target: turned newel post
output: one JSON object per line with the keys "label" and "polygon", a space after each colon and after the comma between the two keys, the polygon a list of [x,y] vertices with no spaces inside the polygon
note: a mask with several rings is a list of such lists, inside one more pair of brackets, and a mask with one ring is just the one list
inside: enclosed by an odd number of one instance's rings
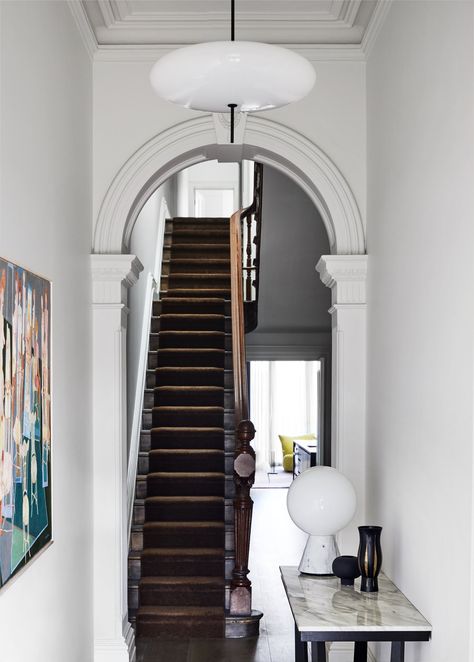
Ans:
{"label": "turned newel post", "polygon": [[250,489],[254,482],[255,470],[255,453],[251,445],[255,435],[255,429],[251,421],[245,419],[239,423],[237,430],[236,448],[234,463],[234,479],[236,491],[234,502],[234,529],[235,551],[235,564],[232,576],[230,599],[230,615],[250,615],[252,611],[251,602],[251,583],[247,576],[249,572],[248,563],[249,558],[250,538],[253,502],[250,496]]}

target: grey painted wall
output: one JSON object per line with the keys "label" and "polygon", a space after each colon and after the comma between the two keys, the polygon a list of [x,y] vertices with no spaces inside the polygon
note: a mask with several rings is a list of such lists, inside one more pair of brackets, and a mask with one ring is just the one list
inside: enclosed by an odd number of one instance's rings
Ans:
{"label": "grey painted wall", "polygon": [[322,284],[315,268],[320,256],[330,253],[329,243],[324,225],[317,209],[309,198],[299,186],[285,175],[270,167],[264,166],[263,210],[259,310],[259,324],[257,330],[247,336],[248,353],[253,357],[253,347],[263,345],[329,345],[331,325],[329,311],[330,305],[330,290]]}

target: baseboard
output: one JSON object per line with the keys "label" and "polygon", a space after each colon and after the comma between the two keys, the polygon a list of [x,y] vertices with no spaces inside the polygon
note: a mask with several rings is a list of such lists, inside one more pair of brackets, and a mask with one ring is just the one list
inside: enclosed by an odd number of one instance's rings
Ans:
{"label": "baseboard", "polygon": [[126,624],[124,635],[115,639],[95,639],[94,646],[94,662],[136,662],[136,657],[135,634],[133,629],[129,623]]}
{"label": "baseboard", "polygon": [[[328,645],[327,644],[328,653],[327,658],[329,662],[353,662],[354,648],[354,644],[350,642],[334,642]],[[376,662],[376,659],[372,651],[368,647],[368,654],[367,658],[368,662]]]}

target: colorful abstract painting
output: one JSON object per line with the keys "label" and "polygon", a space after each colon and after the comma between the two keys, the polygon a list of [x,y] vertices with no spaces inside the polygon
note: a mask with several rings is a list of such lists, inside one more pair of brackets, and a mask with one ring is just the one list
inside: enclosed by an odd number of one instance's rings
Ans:
{"label": "colorful abstract painting", "polygon": [[0,528],[0,588],[32,559],[52,538],[51,511],[51,442],[50,325],[51,287],[49,281],[0,258]]}

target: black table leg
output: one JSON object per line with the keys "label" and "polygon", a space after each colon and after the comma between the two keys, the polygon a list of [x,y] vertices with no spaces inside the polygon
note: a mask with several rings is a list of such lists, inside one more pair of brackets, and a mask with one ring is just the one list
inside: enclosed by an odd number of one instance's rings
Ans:
{"label": "black table leg", "polygon": [[326,646],[325,642],[317,641],[312,641],[311,644],[311,652],[312,650],[311,658],[311,662],[326,662]]}
{"label": "black table leg", "polygon": [[367,641],[356,641],[354,645],[354,662],[367,662]]}
{"label": "black table leg", "polygon": [[391,647],[391,659],[390,657],[391,662],[404,662],[404,647],[405,641],[393,641]]}
{"label": "black table leg", "polygon": [[308,662],[307,643],[302,641],[300,633],[296,625],[295,626],[295,662]]}

